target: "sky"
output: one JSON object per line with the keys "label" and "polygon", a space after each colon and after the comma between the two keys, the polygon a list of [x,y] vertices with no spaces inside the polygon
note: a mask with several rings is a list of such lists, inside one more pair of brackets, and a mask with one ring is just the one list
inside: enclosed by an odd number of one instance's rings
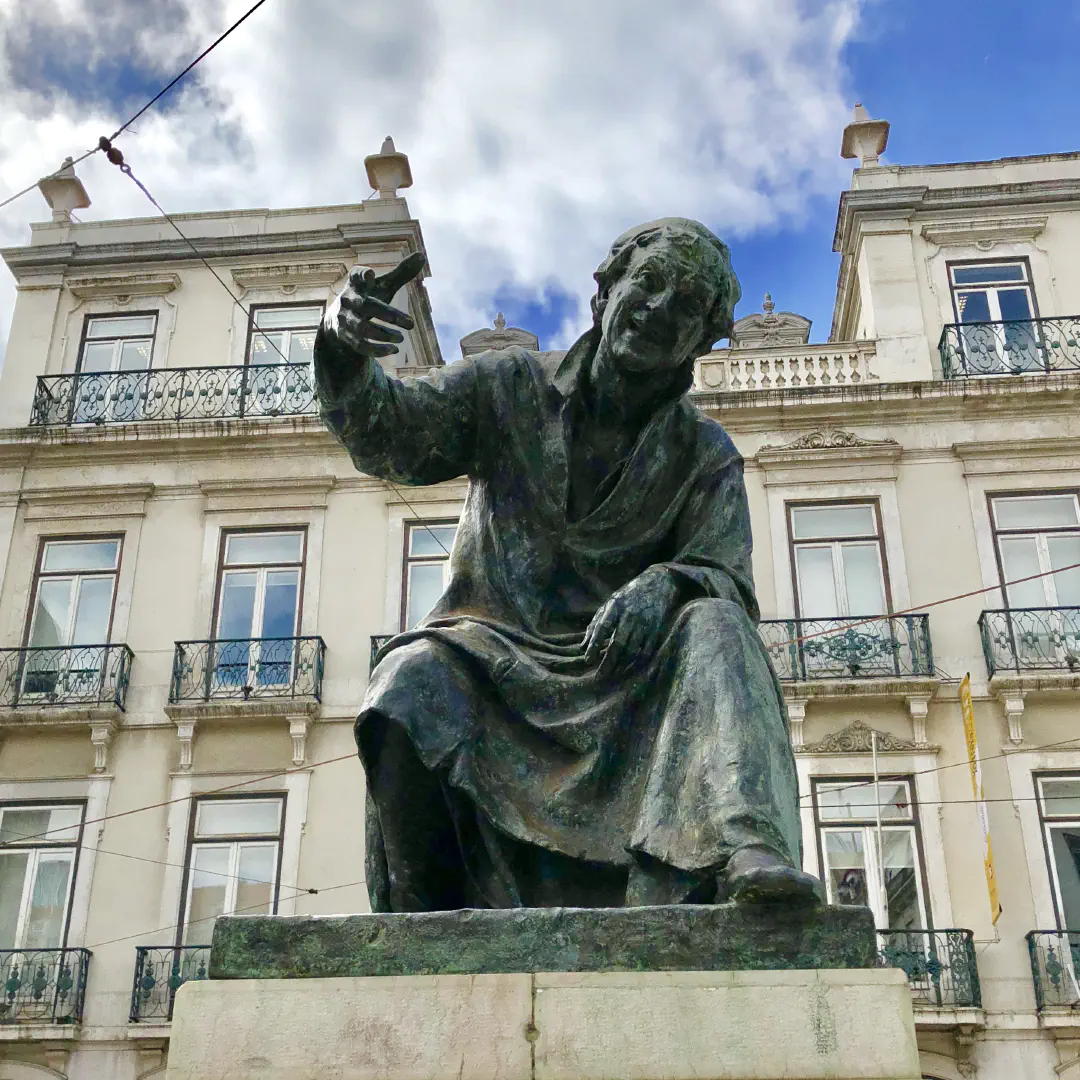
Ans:
{"label": "sky", "polygon": [[[405,195],[423,230],[432,273],[428,285],[444,358],[458,357],[457,339],[504,312],[508,323],[537,332],[543,348],[565,347],[588,324],[593,271],[616,235],[636,223],[663,216],[697,217],[728,241],[744,295],[737,316],[759,310],[766,289],[780,309],[812,318],[811,341],[828,338],[838,261],[831,247],[838,197],[849,184],[852,164],[839,159],[841,133],[856,100],[892,124],[886,162],[917,164],[1080,150],[1080,93],[1074,70],[1080,6],[1077,0],[693,0],[371,0],[348,4],[326,0],[269,0],[118,143],[135,172],[169,212],[358,202],[370,195],[362,163],[388,133],[409,157],[415,182]],[[251,4],[249,0],[0,0],[0,200],[108,135]],[[154,214],[139,191],[98,153],[77,168],[93,200],[82,220]],[[35,190],[0,211],[0,247],[28,242],[30,221],[48,219],[45,203]],[[15,293],[10,274],[0,265],[0,355],[4,349]]]}

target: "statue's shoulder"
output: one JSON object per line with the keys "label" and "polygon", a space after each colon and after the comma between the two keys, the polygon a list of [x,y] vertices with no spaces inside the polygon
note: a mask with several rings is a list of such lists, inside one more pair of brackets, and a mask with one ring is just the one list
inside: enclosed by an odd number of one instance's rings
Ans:
{"label": "statue's shoulder", "polygon": [[532,382],[543,385],[550,384],[565,354],[561,351],[535,351],[515,346],[492,350],[476,354],[469,358],[482,378],[489,382],[511,384],[515,375],[528,374]]}
{"label": "statue's shoulder", "polygon": [[741,460],[741,456],[727,432],[719,422],[707,415],[691,402],[688,398],[684,397],[681,404],[685,414],[685,421],[696,428],[696,438],[699,454],[703,459],[711,459],[716,465],[724,465],[735,459]]}

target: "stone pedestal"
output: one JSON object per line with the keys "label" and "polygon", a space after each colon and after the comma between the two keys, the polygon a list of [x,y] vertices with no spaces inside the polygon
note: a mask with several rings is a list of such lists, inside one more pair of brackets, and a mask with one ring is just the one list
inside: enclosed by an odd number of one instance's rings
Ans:
{"label": "stone pedestal", "polygon": [[616,972],[406,976],[190,982],[177,993],[166,1080],[702,1080],[917,1080],[920,1074],[908,984],[899,969],[723,972]]}

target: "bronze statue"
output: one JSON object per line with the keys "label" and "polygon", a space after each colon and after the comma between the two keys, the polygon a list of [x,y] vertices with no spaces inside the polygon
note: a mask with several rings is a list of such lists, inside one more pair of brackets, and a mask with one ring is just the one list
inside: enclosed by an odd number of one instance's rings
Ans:
{"label": "bronze statue", "polygon": [[451,558],[451,582],[421,625],[392,639],[378,656],[355,728],[368,783],[367,876],[373,910],[414,911],[465,907],[608,906],[722,902],[818,903],[821,883],[802,871],[796,775],[781,691],[756,631],[750,528],[740,457],[723,428],[688,402],[694,360],[730,331],[739,289],[726,246],[700,223],[674,217],[649,223],[621,235],[597,271],[592,326],[564,356],[511,349],[474,356],[417,379],[388,376],[375,358],[393,353],[413,321],[390,304],[396,292],[423,269],[423,255],[412,255],[381,278],[359,267],[327,311],[315,345],[315,370],[322,417],[362,471],[401,484],[425,485],[467,475],[469,491]]}

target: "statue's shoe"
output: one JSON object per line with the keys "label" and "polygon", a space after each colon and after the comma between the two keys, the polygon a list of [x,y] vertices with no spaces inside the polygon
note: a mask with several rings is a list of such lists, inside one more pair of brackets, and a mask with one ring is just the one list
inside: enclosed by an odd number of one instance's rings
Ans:
{"label": "statue's shoe", "polygon": [[766,849],[747,848],[737,852],[728,863],[726,874],[726,890],[728,897],[738,903],[761,904],[817,905],[825,903],[823,884],[818,878],[792,867],[778,855]]}

